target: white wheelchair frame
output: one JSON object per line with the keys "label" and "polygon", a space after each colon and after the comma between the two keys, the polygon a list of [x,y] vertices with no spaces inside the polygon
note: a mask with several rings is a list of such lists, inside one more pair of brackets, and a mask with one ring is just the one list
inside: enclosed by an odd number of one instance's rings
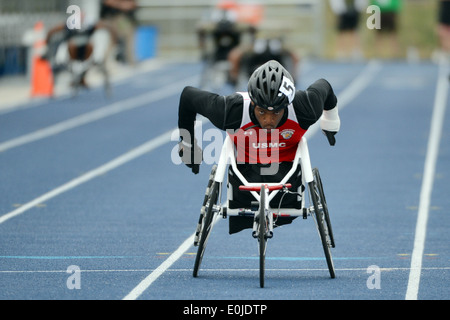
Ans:
{"label": "white wheelchair frame", "polygon": [[[295,172],[300,162],[301,165],[303,184],[308,183],[313,181],[313,177],[306,137],[303,137],[298,146],[292,167],[283,179],[278,183],[264,183],[268,188],[269,193],[267,203],[269,203],[277,194],[281,190],[280,186],[285,186]],[[217,169],[216,170],[215,181],[216,181],[222,184],[227,170],[227,165],[230,164],[233,170],[244,186],[241,190],[246,190],[251,192],[251,193],[258,202],[260,201],[260,195],[256,192],[260,190],[261,183],[249,183],[238,169],[235,157],[234,146],[229,136],[227,134],[222,150]],[[303,201],[302,203],[302,209],[283,209],[283,213],[293,216],[298,216],[303,215]],[[226,214],[230,216],[233,215],[239,215],[239,209],[227,209]],[[302,198],[303,200],[304,193],[303,191]]]}
{"label": "white wheelchair frame", "polygon": [[[218,164],[213,167],[201,212],[195,238],[194,245],[199,247],[195,262],[193,274],[196,278],[200,266],[208,239],[217,216],[225,218],[229,216],[254,216],[253,237],[258,239],[260,247],[260,286],[264,288],[264,266],[266,241],[273,236],[274,216],[279,216],[281,210],[283,217],[302,217],[306,219],[309,215],[314,218],[324,250],[331,278],[335,277],[334,267],[329,248],[334,247],[334,239],[323,189],[318,169],[312,169],[307,142],[307,138],[303,137],[298,145],[291,169],[279,183],[249,183],[238,169],[235,154],[235,146],[227,133],[221,152]],[[226,174],[229,166],[230,166],[243,185],[238,188],[243,191],[249,191],[258,203],[258,210],[245,208],[235,209],[230,209],[228,195],[226,205],[220,205],[221,195]],[[308,187],[310,201],[314,203],[306,208],[305,194],[306,188],[301,189],[301,209],[285,208],[270,208],[270,201],[281,191],[285,192],[291,186],[287,183],[296,171],[300,163],[301,169],[302,185]],[[218,193],[212,197],[215,192]]]}

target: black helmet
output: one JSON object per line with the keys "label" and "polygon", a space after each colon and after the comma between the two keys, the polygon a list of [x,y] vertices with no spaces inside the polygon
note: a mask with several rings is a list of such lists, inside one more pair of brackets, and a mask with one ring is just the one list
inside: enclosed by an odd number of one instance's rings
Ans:
{"label": "black helmet", "polygon": [[248,92],[251,100],[258,106],[265,109],[277,111],[287,107],[292,101],[295,94],[295,89],[292,76],[289,73],[280,63],[274,60],[270,60],[254,71],[249,80],[248,85]]}

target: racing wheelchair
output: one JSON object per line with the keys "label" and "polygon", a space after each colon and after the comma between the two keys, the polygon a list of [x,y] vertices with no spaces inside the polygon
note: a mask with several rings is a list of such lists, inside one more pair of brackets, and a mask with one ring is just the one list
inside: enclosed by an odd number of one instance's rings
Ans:
{"label": "racing wheelchair", "polygon": [[[235,155],[234,144],[227,133],[221,152],[218,164],[213,166],[209,179],[195,234],[194,245],[198,247],[192,276],[197,277],[209,237],[213,228],[216,218],[220,217],[225,218],[233,216],[253,216],[252,236],[258,241],[259,257],[259,273],[260,287],[264,288],[265,268],[265,260],[267,241],[273,237],[274,223],[279,216],[288,217],[302,217],[306,220],[309,216],[314,219],[324,251],[329,272],[331,278],[335,278],[335,271],[330,248],[336,247],[323,187],[318,168],[311,168],[307,139],[303,136],[298,146],[292,167],[285,177],[278,183],[249,183],[238,169]],[[223,183],[229,164],[234,172],[243,184],[238,188],[243,192],[250,192],[256,201],[252,203],[251,208],[232,209],[228,207],[229,199],[224,204],[220,203]],[[287,193],[292,184],[287,183],[300,164],[301,169],[302,185],[308,187],[301,189],[301,209],[279,208],[270,208],[270,201],[280,192]]]}

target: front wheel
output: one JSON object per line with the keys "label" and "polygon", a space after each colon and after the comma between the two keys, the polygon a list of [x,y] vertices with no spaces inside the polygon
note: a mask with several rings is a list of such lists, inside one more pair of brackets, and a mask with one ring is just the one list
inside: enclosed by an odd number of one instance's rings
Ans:
{"label": "front wheel", "polygon": [[264,287],[265,269],[265,256],[266,252],[267,238],[266,233],[268,229],[267,226],[267,222],[265,208],[265,200],[266,202],[265,195],[266,195],[264,186],[262,186],[260,193],[260,206],[258,216],[258,233],[259,251],[260,259],[259,257],[260,265],[260,287],[262,288]]}

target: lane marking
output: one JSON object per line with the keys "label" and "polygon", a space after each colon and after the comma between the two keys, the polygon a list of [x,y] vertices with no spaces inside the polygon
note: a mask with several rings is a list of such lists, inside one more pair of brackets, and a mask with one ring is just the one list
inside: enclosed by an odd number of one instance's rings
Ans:
{"label": "lane marking", "polygon": [[163,262],[158,268],[153,271],[132,290],[128,295],[123,298],[123,300],[136,300],[150,285],[172,266],[172,264],[176,262],[193,244],[194,240],[195,232],[190,237],[185,240],[182,245]]}
{"label": "lane marking", "polygon": [[[363,70],[342,92],[337,95],[338,99],[338,106],[340,112],[370,84],[382,67],[382,65],[379,61],[371,60]],[[320,129],[320,121],[318,121],[309,128],[305,135],[306,138],[309,139]]]}
{"label": "lane marking", "polygon": [[[265,260],[282,261],[320,261],[327,259],[324,257],[266,257]],[[259,256],[249,256],[245,257],[245,256],[241,257],[235,256],[210,256],[207,258],[212,259],[237,260],[259,260]],[[376,260],[389,259],[388,257],[333,257],[333,260]]]}
{"label": "lane marking", "polygon": [[[44,202],[72,189],[112,170],[145,154],[150,152],[159,147],[174,140],[172,138],[175,136],[179,136],[177,127],[157,137],[143,144],[97,168],[90,171],[85,174],[66,183],[55,189],[54,189],[27,203],[22,205],[15,210],[8,213],[0,217],[0,224],[27,211],[32,208],[42,206]],[[210,121],[204,118],[203,124]],[[196,127],[203,123],[198,122]]]}
{"label": "lane marking", "polygon": [[119,101],[98,109],[75,117],[35,131],[12,139],[4,142],[0,144],[0,153],[13,148],[17,147],[55,135],[105,118],[111,116],[130,110],[147,105],[179,93],[187,83],[191,83],[198,80],[198,76],[194,76],[189,78],[176,82],[159,89],[134,97]]}
{"label": "lane marking", "polygon": [[0,224],[27,211],[32,208],[74,188],[89,181],[131,161],[169,142],[173,131],[175,130],[175,128],[147,142],[116,158],[101,166],[86,173],[81,176],[70,181],[42,195],[14,210],[0,217]]}
{"label": "lane marking", "polygon": [[444,120],[446,106],[449,86],[448,85],[448,77],[449,71],[448,64],[445,60],[441,60],[439,66],[439,72],[432,117],[430,127],[430,132],[424,168],[422,184],[420,194],[420,199],[415,234],[414,245],[411,260],[411,265],[406,295],[405,300],[417,300],[419,288],[422,266],[422,262],[426,236],[428,218],[429,214],[431,197],[433,187],[435,172]]}
{"label": "lane marking", "polygon": [[84,260],[87,259],[124,259],[135,258],[138,256],[0,256],[0,259],[19,259],[28,260],[26,259],[35,260],[70,260],[75,259],[73,260],[80,259]]}
{"label": "lane marking", "polygon": [[[170,62],[159,59],[153,59],[139,63],[139,68],[125,69],[127,70],[120,70],[113,75],[110,80],[111,85],[120,85],[126,82],[135,81],[136,78],[148,73],[159,70],[167,66]],[[20,110],[25,110],[40,107],[48,102],[50,98],[34,98],[30,99],[25,99],[4,105],[0,104],[0,116]],[[69,87],[65,88],[61,87],[60,89],[56,88],[59,92],[56,97],[51,98],[52,101],[56,101],[58,102],[70,99],[72,98],[72,93]],[[103,78],[100,82],[98,78],[93,81],[90,85],[91,89],[97,90],[104,87]]]}
{"label": "lane marking", "polygon": [[[123,298],[123,300],[135,300],[155,281],[165,272],[180,258],[185,254],[185,252],[191,248],[194,242],[195,231],[190,237],[186,239],[178,249],[174,252],[156,269],[152,272],[133,289],[128,295]],[[212,223],[212,229],[221,218],[218,214],[215,219]]]}
{"label": "lane marking", "polygon": [[347,88],[338,95],[338,103],[341,110],[345,106],[346,106],[362,92],[372,82],[376,75],[382,68],[382,63],[376,60],[371,60],[363,70],[347,87]]}
{"label": "lane marking", "polygon": [[[117,273],[121,272],[124,273],[131,273],[152,272],[157,269],[85,269],[81,269],[81,273]],[[67,270],[0,270],[0,274],[33,273],[67,273]],[[266,269],[264,270],[271,272],[282,272],[315,271],[328,271],[328,268],[281,268]],[[201,270],[204,272],[256,272],[260,269],[250,268],[246,269],[242,268],[230,268],[226,269],[206,268]],[[380,271],[390,272],[391,271],[400,271],[411,270],[407,267],[381,267]],[[362,271],[366,274],[367,267],[363,268],[335,268],[336,271]],[[433,271],[438,270],[450,270],[450,267],[424,267],[422,270]],[[186,269],[187,268],[174,269],[169,268],[165,272],[192,272],[192,268]]]}
{"label": "lane marking", "polygon": [[[161,265],[158,269],[154,271],[148,276],[123,299],[126,300],[135,300],[161,275],[175,262],[192,246],[194,235],[191,235],[188,239],[184,241],[182,245],[165,261]],[[373,79],[375,75],[381,68],[381,63],[374,61],[370,61],[360,74],[350,84],[341,94],[344,98],[340,98],[339,108],[341,109],[357,96],[361,92],[366,88]],[[316,132],[318,127],[316,125],[316,129],[310,130],[313,128],[308,129],[313,132],[309,134],[309,138]]]}

